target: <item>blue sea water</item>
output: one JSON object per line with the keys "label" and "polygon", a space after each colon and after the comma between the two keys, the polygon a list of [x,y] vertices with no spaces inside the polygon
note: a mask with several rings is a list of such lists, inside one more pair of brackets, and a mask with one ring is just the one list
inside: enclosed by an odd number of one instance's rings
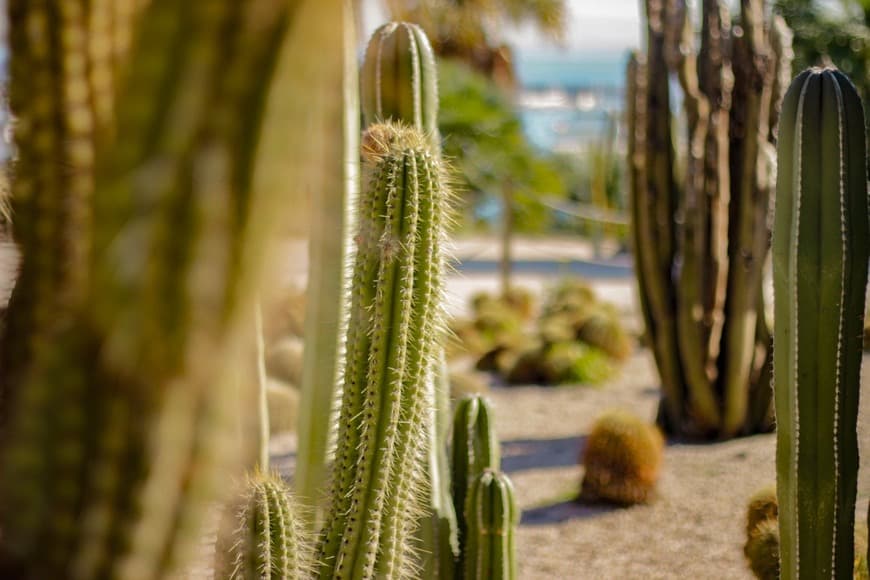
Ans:
{"label": "blue sea water", "polygon": [[527,137],[538,148],[549,151],[582,152],[591,144],[604,138],[613,123],[619,119],[623,106],[626,63],[629,55],[628,51],[600,53],[519,52],[515,57],[516,70],[521,89],[517,101],[519,114]]}

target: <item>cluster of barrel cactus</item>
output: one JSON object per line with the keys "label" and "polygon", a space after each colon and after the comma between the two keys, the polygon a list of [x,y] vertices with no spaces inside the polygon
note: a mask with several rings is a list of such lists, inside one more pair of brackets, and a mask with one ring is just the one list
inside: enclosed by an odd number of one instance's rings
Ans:
{"label": "cluster of barrel cactus", "polygon": [[[764,0],[747,0],[740,3],[739,25],[731,26],[728,3],[715,0],[701,2],[701,50],[694,49],[695,33],[686,0],[645,0],[647,51],[630,58],[627,83],[628,154],[633,250],[647,337],[661,377],[663,396],[659,421],[667,432],[697,437],[725,438],[771,429],[771,413],[769,329],[764,314],[762,279],[769,238],[767,214],[774,173],[773,145],[780,100],[790,76],[790,32],[777,15],[765,20]],[[686,150],[679,160],[674,145],[670,78],[678,76],[686,115]]]}
{"label": "cluster of barrel cactus", "polygon": [[773,240],[773,264],[776,325],[774,335],[774,383],[777,425],[777,468],[782,577],[787,580],[803,577],[852,577],[858,462],[857,422],[862,348],[862,327],[870,250],[870,235],[864,114],[858,93],[847,77],[835,69],[813,69],[802,72],[792,83],[783,102],[778,145],[778,171]]}

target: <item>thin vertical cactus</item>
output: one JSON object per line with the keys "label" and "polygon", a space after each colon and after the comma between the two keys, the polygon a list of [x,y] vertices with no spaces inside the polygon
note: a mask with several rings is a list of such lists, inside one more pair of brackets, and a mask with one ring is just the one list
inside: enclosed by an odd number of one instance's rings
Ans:
{"label": "thin vertical cactus", "polygon": [[465,508],[465,517],[468,527],[465,545],[464,576],[465,580],[512,580],[516,578],[515,529],[519,520],[519,513],[514,496],[513,485],[505,474],[487,469],[474,479],[469,491]]}
{"label": "thin vertical cactus", "polygon": [[[311,226],[309,232],[309,265],[305,327],[305,344],[298,429],[299,439],[295,484],[300,498],[309,505],[316,505],[321,498],[327,475],[329,434],[333,425],[335,397],[339,381],[339,351],[342,321],[345,315],[346,257],[349,227],[349,205],[357,195],[359,175],[359,99],[354,12],[354,3],[349,0],[341,0],[342,11],[340,23],[343,51],[334,55],[341,58],[341,74],[332,80],[336,91],[344,95],[340,110],[329,117],[334,120],[327,131],[336,136],[330,156],[335,166],[323,176],[326,181],[311,198]],[[314,509],[309,527],[312,532],[316,529],[318,512]]]}
{"label": "thin vertical cactus", "polygon": [[153,0],[141,15],[115,116],[115,137],[98,154],[86,293],[77,312],[62,319],[58,330],[21,373],[0,448],[2,551],[3,574],[20,578],[110,578],[143,579],[165,577],[198,529],[205,503],[217,498],[227,410],[227,373],[240,362],[251,321],[250,307],[264,271],[262,253],[289,205],[250,188],[267,88],[287,24],[292,24],[294,47],[284,66],[303,85],[291,121],[300,130],[288,149],[295,184],[308,182],[308,173],[323,170],[323,136],[303,128],[319,127],[334,93],[322,81],[329,67],[311,62],[309,50],[334,51],[333,24],[322,14],[332,3],[256,0],[197,3]]}
{"label": "thin vertical cactus", "polygon": [[465,516],[466,501],[473,482],[487,469],[498,471],[500,467],[500,451],[492,420],[492,411],[487,400],[478,395],[469,395],[457,404],[454,417],[451,453],[452,457],[451,468],[452,472],[451,489],[454,506],[457,517],[457,533],[459,548],[459,555],[456,568],[458,577],[462,576],[467,555],[468,530],[469,524]]}
{"label": "thin vertical cactus", "polygon": [[[726,6],[719,0],[704,0],[701,7],[702,24],[700,48],[696,53],[688,6],[684,0],[646,0],[647,55],[629,63],[628,107],[630,172],[634,245],[645,323],[661,378],[663,395],[659,419],[666,431],[700,437],[729,437],[769,428],[770,391],[764,377],[769,376],[770,357],[761,287],[768,242],[767,205],[772,186],[772,141],[784,76],[790,69],[789,33],[778,18],[765,23],[761,0],[744,0],[741,4],[740,27],[731,27]],[[673,143],[668,77],[676,72],[683,95],[687,133],[683,170],[678,172]]]}
{"label": "thin vertical cactus", "polygon": [[308,542],[299,508],[288,487],[277,474],[265,474],[258,471],[248,477],[240,501],[227,507],[237,511],[231,516],[235,527],[229,537],[218,539],[218,546],[227,548],[226,553],[216,553],[216,579],[221,580],[263,580],[300,579],[310,575],[313,568],[313,547]]}
{"label": "thin vertical cactus", "polygon": [[834,69],[805,70],[793,82],[784,99],[778,141],[778,170],[773,245],[775,305],[775,397],[777,424],[777,465],[782,577],[786,580],[802,578],[852,578],[854,548],[853,537],[858,464],[857,420],[862,349],[861,332],[870,250],[870,236],[864,115],[857,91],[846,76]]}
{"label": "thin vertical cactus", "polygon": [[[440,156],[441,149],[437,121],[438,108],[437,71],[433,50],[423,30],[413,23],[392,22],[381,26],[373,34],[367,46],[360,76],[361,102],[364,127],[383,121],[404,122],[414,127],[429,138],[433,153]],[[444,576],[447,562],[456,556],[456,516],[449,493],[449,471],[446,442],[450,427],[450,405],[447,389],[446,363],[443,347],[439,346],[436,357],[439,361],[429,386],[430,404],[435,407],[434,422],[428,421],[425,427],[431,431],[427,436],[427,479],[432,482],[426,507],[432,513],[424,515],[417,533],[421,549],[421,573],[427,576]]]}
{"label": "thin vertical cactus", "polygon": [[368,127],[362,142],[364,182],[358,204],[356,245],[343,394],[330,509],[320,544],[320,578],[402,577],[411,574],[412,564],[409,534],[413,532],[427,484],[424,478],[425,425],[431,400],[427,392],[443,322],[441,308],[443,256],[442,243],[448,198],[440,163],[419,131],[401,125],[389,124]]}

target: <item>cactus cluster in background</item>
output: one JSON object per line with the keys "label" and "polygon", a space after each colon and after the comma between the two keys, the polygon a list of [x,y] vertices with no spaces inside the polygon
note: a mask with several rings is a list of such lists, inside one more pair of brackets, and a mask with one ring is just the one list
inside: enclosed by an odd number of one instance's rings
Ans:
{"label": "cactus cluster in background", "polygon": [[777,422],[777,468],[782,578],[851,578],[854,558],[853,534],[858,468],[857,424],[862,344],[862,332],[870,241],[864,113],[857,92],[848,78],[836,69],[813,69],[802,72],[791,84],[783,103],[778,142],[778,171],[773,239],[773,261],[775,304],[775,365],[774,384]]}
{"label": "cactus cluster in background", "polygon": [[235,511],[228,520],[233,528],[221,530],[226,536],[218,539],[216,552],[215,577],[219,580],[301,579],[310,575],[313,569],[313,548],[308,539],[300,510],[292,496],[290,490],[277,474],[256,472],[247,478],[240,498],[228,505],[227,509]]}
{"label": "cactus cluster in background", "polygon": [[512,287],[507,295],[495,297],[487,293],[476,294],[471,301],[473,319],[456,319],[451,324],[454,340],[450,348],[453,355],[470,354],[477,358],[476,370],[495,372],[510,384],[600,384],[613,376],[619,366],[634,350],[633,340],[623,326],[617,306],[597,298],[593,289],[580,279],[565,279],[551,289],[537,317],[538,309],[530,292]]}
{"label": "cactus cluster in background", "polygon": [[581,459],[584,469],[580,497],[584,501],[601,501],[624,505],[649,502],[653,499],[661,468],[664,444],[664,439],[658,428],[625,411],[615,410],[604,414],[597,419],[586,440]]}
{"label": "cactus cluster in background", "polygon": [[[724,438],[771,429],[770,343],[762,291],[762,274],[766,262],[769,233],[767,214],[773,183],[773,144],[781,96],[790,76],[790,32],[778,15],[766,20],[763,0],[746,0],[740,3],[739,26],[731,26],[728,5],[720,0],[701,1],[700,50],[694,49],[695,35],[686,0],[646,0],[647,53],[631,56],[627,80],[628,158],[634,255],[646,331],[662,382],[661,426],[668,432],[692,436]],[[671,84],[672,73],[679,78],[686,117],[686,151],[679,157],[674,146]]]}

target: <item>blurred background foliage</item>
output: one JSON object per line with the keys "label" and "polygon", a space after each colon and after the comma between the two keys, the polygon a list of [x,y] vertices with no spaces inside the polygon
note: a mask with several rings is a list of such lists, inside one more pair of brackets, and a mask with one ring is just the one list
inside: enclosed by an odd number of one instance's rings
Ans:
{"label": "blurred background foliage", "polygon": [[795,56],[793,70],[798,71],[811,66],[833,64],[850,76],[866,104],[870,98],[870,0],[835,0],[823,2],[816,0],[776,0],[775,10],[781,13],[794,32],[793,45]]}

